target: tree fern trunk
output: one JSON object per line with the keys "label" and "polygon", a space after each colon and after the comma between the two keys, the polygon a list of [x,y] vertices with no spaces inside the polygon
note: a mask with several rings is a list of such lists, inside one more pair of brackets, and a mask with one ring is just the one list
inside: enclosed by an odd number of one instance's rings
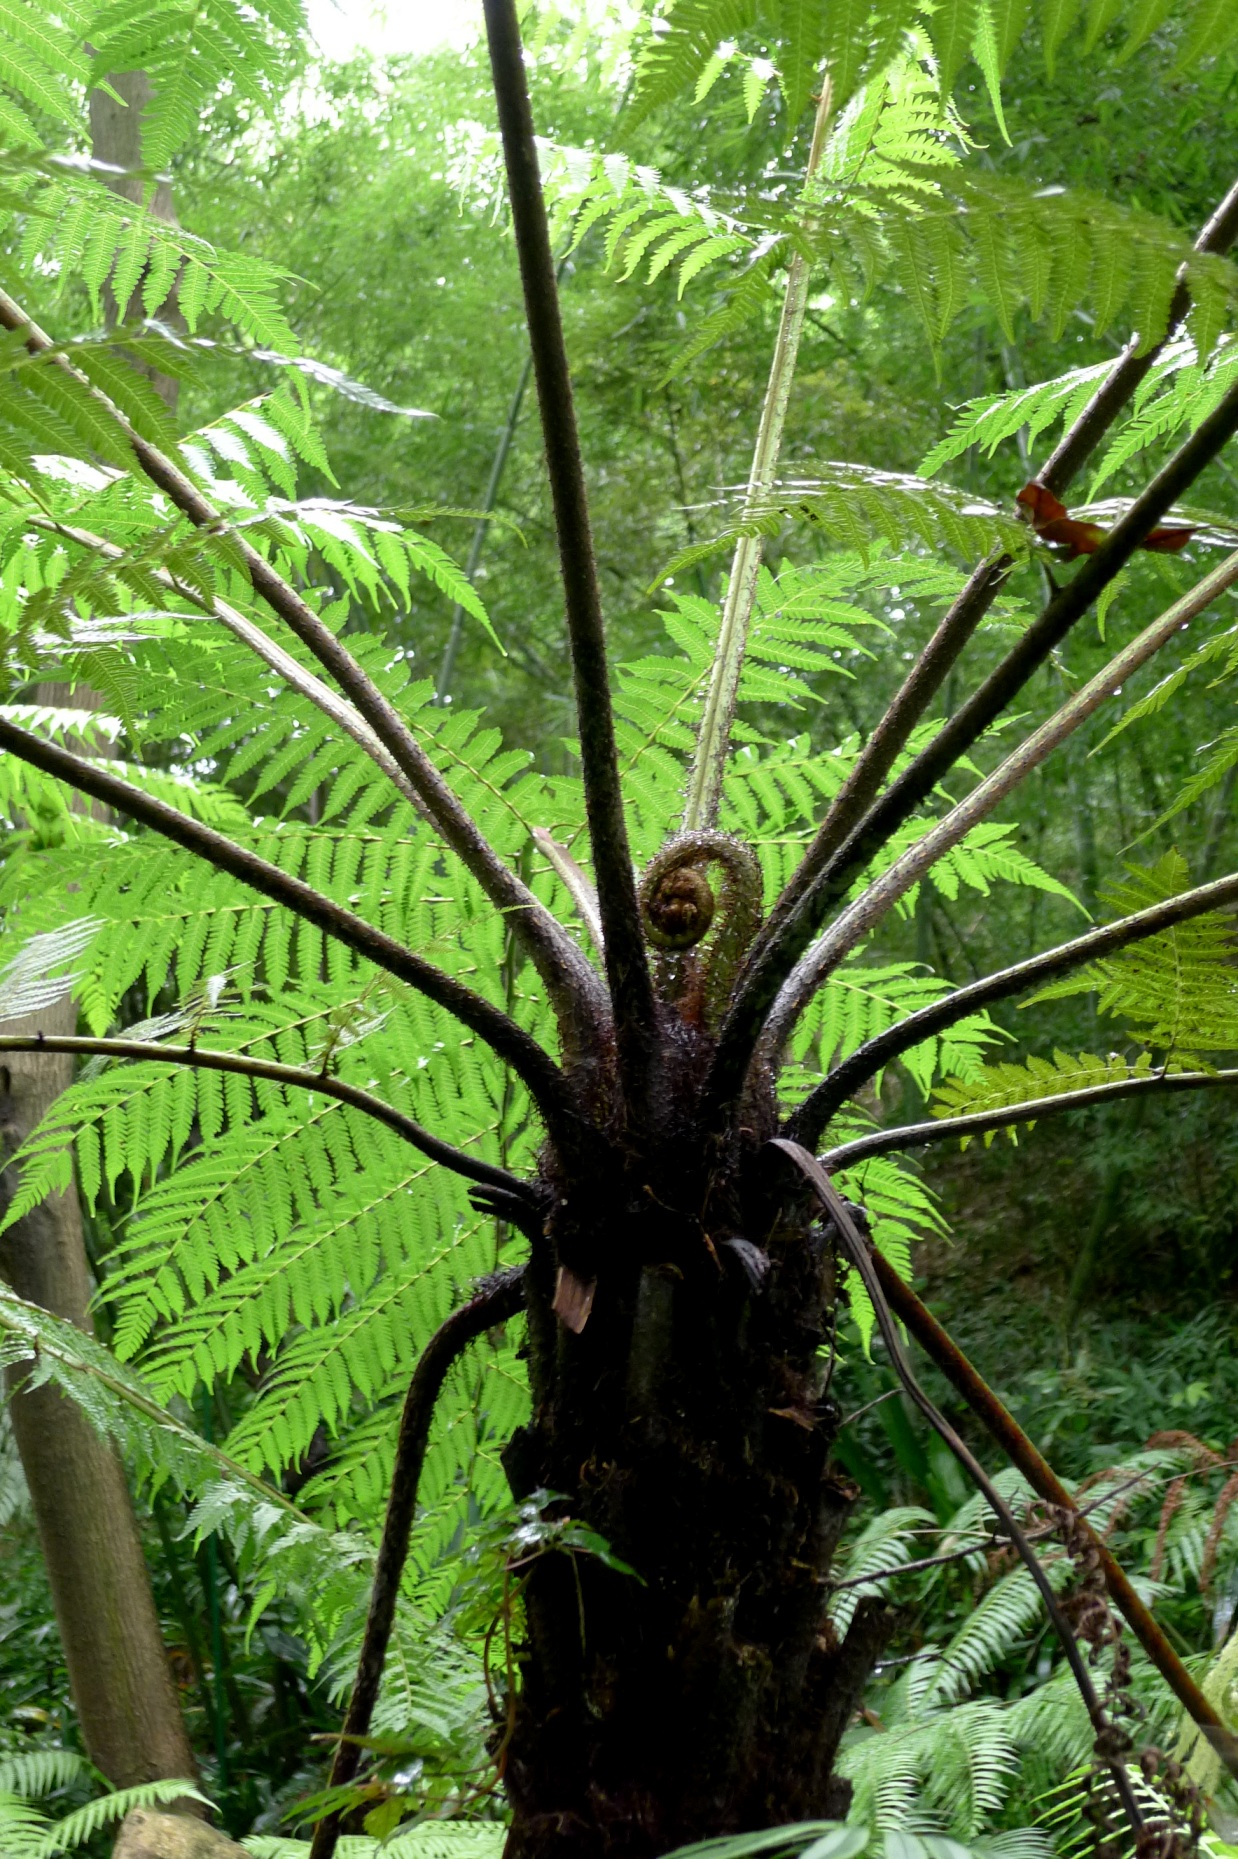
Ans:
{"label": "tree fern trunk", "polygon": [[[826,1574],[857,1490],[830,1462],[838,1415],[822,1386],[834,1288],[830,1250],[799,1204],[737,1187],[739,1154],[719,1160],[678,1118],[694,1094],[693,1066],[665,1070],[661,1143],[638,1167],[616,1154],[613,1178],[584,1184],[550,1183],[558,1203],[547,1224],[559,1257],[598,1277],[591,1313],[579,1335],[555,1320],[550,1259],[536,1243],[527,1278],[533,1420],[510,1444],[505,1460],[514,1495],[561,1494],[564,1514],[593,1527],[635,1576],[592,1556],[548,1552],[530,1565],[524,1597],[526,1632],[496,1743],[514,1816],[506,1859],[651,1859],[692,1838],[844,1813],[849,1789],[831,1773],[839,1743],[892,1618],[880,1604],[863,1604],[842,1640],[826,1617]],[[773,1119],[752,1106],[745,1146]]]}

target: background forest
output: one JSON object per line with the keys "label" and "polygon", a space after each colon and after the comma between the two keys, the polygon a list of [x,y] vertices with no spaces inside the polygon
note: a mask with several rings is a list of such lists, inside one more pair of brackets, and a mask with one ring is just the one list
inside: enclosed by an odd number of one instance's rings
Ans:
{"label": "background forest", "polygon": [[[414,57],[324,62],[286,3],[255,18],[259,78],[239,82],[236,45],[152,158],[182,228],[228,254],[266,319],[231,317],[218,291],[181,345],[175,421],[205,469],[296,503],[301,561],[335,589],[340,632],[436,707],[435,739],[469,762],[478,788],[557,795],[576,771],[576,724],[552,518],[484,39]],[[396,1268],[373,1210],[350,1205],[338,1220],[376,1260],[369,1289],[343,1291],[326,1247],[285,1294],[238,1254],[231,1274],[161,1275],[156,1244],[184,1214],[166,1188],[181,1149],[239,1171],[222,1082],[216,1108],[153,1110],[150,1139],[74,1100],[98,1135],[76,1151],[99,1342],[145,1372],[180,1431],[122,1430],[146,1566],[200,1785],[227,1831],[265,1859],[305,1851],[357,1653],[399,1402],[417,1349],[473,1276],[515,1258],[520,1235],[491,1219],[462,1232],[462,1193],[412,1217],[429,1291]],[[1230,1721],[1238,1668],[1238,1358],[1234,1346],[1238,1133],[1231,1092],[1206,1090],[1102,1105],[980,1140],[929,1147],[873,1200],[923,1295],[1072,1488],[1108,1471],[1099,1519],[1185,1662]],[[522,15],[544,164],[610,647],[636,732],[662,674],[724,596],[732,525],[766,389],[780,300],[772,288],[737,316],[728,213],[750,232],[800,185],[807,145],[791,133],[774,26],[720,25],[716,67],[653,110],[632,110],[633,68],[649,26],[639,6],[547,3]],[[859,1304],[840,1332],[838,1459],[862,1492],[833,1608],[843,1630],[861,1593],[888,1593],[900,1618],[842,1748],[855,1822],[894,1859],[949,1859],[947,1840],[1012,1859],[1119,1839],[1088,1791],[1089,1733],[1036,1597],[948,1450],[921,1426]],[[1025,780],[988,852],[918,885],[864,951],[871,977],[819,1038],[850,1050],[928,975],[961,986],[1124,911],[1238,867],[1232,589],[1210,611],[1214,655],[1178,685],[1158,681],[1190,660],[1195,631]],[[813,279],[779,477],[819,481],[829,460],[936,478],[961,493],[953,511],[1011,513],[1075,390],[1013,403],[1018,391],[1111,362],[1128,338],[1139,281],[1118,227],[1102,260],[1122,282],[1051,319],[1032,316],[1024,289],[964,287],[930,343],[912,259],[864,280]],[[465,1369],[438,1429],[351,1852],[390,1837],[401,1855],[501,1852],[506,1805],[486,1750],[523,1569],[557,1527],[510,1505],[496,1454],[525,1402],[511,1337]],[[995,76],[959,56],[945,131],[980,183],[1096,195],[1193,238],[1238,176],[1238,34],[1223,3],[1188,61],[1193,13],[1143,5],[1144,42],[1128,56],[1121,8],[1053,6]],[[949,593],[978,552],[965,514],[935,547],[787,512],[766,534],[764,589],[847,556],[835,617],[740,692],[751,741],[794,746],[804,762],[866,742]],[[293,717],[252,742],[226,663],[137,747],[146,695],[87,643],[57,692],[13,659],[5,712],[80,742],[75,683],[122,720],[119,749],[210,824],[366,822],[363,780],[342,793],[334,744]],[[0,1852],[18,1858],[80,1844],[105,1851],[115,1814],[79,1723],[21,1464],[8,1427],[0,1436]],[[51,966],[76,965],[82,1031],[217,1028],[219,1012],[262,1019],[242,939],[217,962],[209,930],[158,975],[149,924],[175,882],[152,865],[144,945],[58,946]],[[26,314],[67,344],[115,317],[114,274],[56,259],[71,207],[48,197],[92,147],[81,82],[60,122],[14,60],[0,79],[25,97],[46,154],[39,219],[13,156],[0,238]],[[4,960],[31,934],[63,931],[65,894],[110,922],[103,863],[115,823],[5,757],[0,792]],[[1050,715],[1186,585],[1176,558],[1144,553],[1019,695],[1020,731]],[[1144,1662],[1129,1684],[1171,1771],[1155,1779],[1211,1854],[1238,1840],[1238,1797]],[[1094,988],[998,1007],[981,1056],[991,1065],[1128,1049],[1126,1030]],[[855,1131],[978,1106],[963,1058],[890,1065],[857,1106]],[[254,1120],[247,1141],[304,1144],[306,1190],[279,1188],[265,1152],[246,1159],[255,1198],[284,1196],[298,1233],[321,1233],[339,1156],[297,1116],[296,1130]],[[672,250],[638,234],[641,174],[720,216]],[[1187,500],[1227,549],[1238,522],[1238,458],[1213,462]],[[1021,621],[999,605],[970,647],[975,679],[1000,660]],[[54,1117],[20,1181],[60,1187],[69,1138]],[[1131,496],[1148,458],[1130,446],[1076,502]],[[601,151],[630,163],[632,220],[601,202]],[[398,1008],[374,997],[324,1031],[331,1053]],[[504,1164],[530,1152],[513,1100],[490,1106]],[[6,601],[41,584],[5,517]],[[1038,557],[1019,566],[1010,595],[1035,609],[1059,567]],[[932,1394],[991,1466],[998,1464],[944,1379],[925,1370]],[[40,10],[0,0],[0,26],[20,51]],[[395,1284],[378,1324],[348,1353],[368,1300]],[[427,1110],[451,1068],[427,1042]],[[952,673],[931,714],[948,718],[966,693]],[[415,526],[402,569],[384,519]],[[438,1243],[459,1253],[442,1283],[425,1263]],[[918,52],[926,96],[941,73],[926,39]],[[1218,1020],[1205,1065],[1238,1047]],[[85,1061],[86,1094],[119,1073]],[[317,1063],[323,1048],[306,1035],[291,1062]],[[520,965],[498,934],[512,999]],[[152,369],[173,365],[157,331]],[[1000,730],[973,766],[999,760]]]}

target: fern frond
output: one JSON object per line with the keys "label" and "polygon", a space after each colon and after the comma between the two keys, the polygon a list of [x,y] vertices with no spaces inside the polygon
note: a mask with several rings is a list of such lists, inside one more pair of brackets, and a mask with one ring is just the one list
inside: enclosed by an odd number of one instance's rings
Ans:
{"label": "fern frond", "polygon": [[96,919],[85,918],[56,930],[32,936],[0,970],[0,1021],[39,1013],[63,999],[78,976],[75,972],[57,973],[80,956],[95,941],[100,925]]}
{"label": "fern frond", "polygon": [[24,1797],[32,1801],[83,1780],[89,1775],[89,1765],[83,1756],[71,1750],[49,1748],[4,1755],[0,1760],[0,1792]]}
{"label": "fern frond", "polygon": [[[1112,1083],[1156,1075],[1150,1052],[1143,1052],[1133,1062],[1116,1053],[1103,1057],[1086,1054],[1072,1055],[1058,1049],[1050,1060],[1031,1055],[1025,1062],[985,1066],[967,1078],[948,1076],[938,1087],[931,1106],[933,1116],[943,1118],[1008,1109],[1013,1113],[1006,1133],[1012,1143],[1017,1141],[1015,1124],[1022,1122],[1033,1128],[1035,1116],[1018,1116],[1019,1110],[1036,1101]],[[998,1133],[995,1129],[983,1135],[986,1148]],[[960,1145],[966,1148],[972,1138],[964,1134]]]}
{"label": "fern frond", "polygon": [[88,62],[71,18],[51,14],[44,7],[19,0],[0,0],[0,82],[5,92],[0,109],[0,129],[10,146],[40,148],[43,138],[28,112],[32,110],[76,130],[81,116],[74,90],[88,79]]}
{"label": "fern frond", "polygon": [[679,552],[661,572],[655,585],[732,547],[736,539],[745,535],[777,535],[788,518],[800,518],[823,530],[837,545],[865,556],[877,538],[894,551],[914,542],[936,551],[944,543],[968,560],[996,545],[1025,556],[1028,549],[1028,530],[995,505],[932,481],[855,464],[828,463],[822,474],[810,480],[780,482],[748,516],[706,541]]}
{"label": "fern frond", "polygon": [[937,1521],[932,1513],[918,1507],[895,1506],[877,1513],[849,1545],[842,1571],[849,1583],[862,1576],[872,1578],[870,1583],[848,1587],[830,1606],[830,1616],[840,1633],[845,1633],[862,1597],[883,1592],[881,1578],[893,1572],[918,1553],[922,1536],[917,1540],[917,1533],[934,1526]]}
{"label": "fern frond", "polygon": [[165,167],[198,126],[203,111],[226,83],[267,110],[279,96],[294,44],[306,30],[302,0],[271,0],[259,22],[239,0],[110,0],[91,19],[90,36],[96,72],[144,69],[151,78],[153,95],[142,122],[143,161],[154,171]]}
{"label": "fern frond", "polygon": [[[1043,1000],[1096,990],[1098,1011],[1125,1019],[1135,1040],[1177,1062],[1201,1063],[1200,1055],[1238,1049],[1238,982],[1233,963],[1233,921],[1219,913],[1197,919],[1126,949],[1041,990],[1035,999]],[[1128,881],[1107,893],[1106,901],[1122,915],[1180,894],[1189,884],[1186,863],[1174,850],[1148,869],[1127,865]]]}
{"label": "fern frond", "polygon": [[[1020,307],[1059,335],[1073,309],[1089,307],[1099,327],[1109,326],[1127,306],[1135,316],[1145,348],[1165,334],[1165,316],[1178,276],[1185,271],[1193,297],[1187,326],[1199,357],[1211,355],[1235,303],[1238,273],[1230,261],[1197,253],[1189,240],[1163,220],[1083,192],[1033,189],[1014,179],[917,172],[908,175],[929,183],[927,192],[892,194],[887,186],[874,198],[866,185],[850,190],[833,218],[827,212],[820,231],[808,226],[796,236],[806,251],[835,263],[838,246],[857,234],[856,261],[870,288],[876,274],[893,266],[917,308],[931,344],[936,345],[966,301],[958,286],[964,277],[979,288],[1008,340],[1014,340],[1014,317]],[[873,245],[874,219],[879,204],[878,245]]]}
{"label": "fern frond", "polygon": [[[286,274],[253,254],[222,251],[198,235],[154,217],[148,210],[124,200],[86,175],[48,180],[36,193],[38,211],[30,215],[22,236],[21,255],[24,264],[38,263],[60,280],[61,290],[77,277],[85,284],[96,320],[103,322],[102,288],[109,283],[123,317],[138,294],[147,315],[158,313],[174,277],[178,279],[177,305],[192,334],[204,316],[218,316],[260,345],[294,356],[300,347],[280,306],[278,294]],[[229,0],[212,0],[205,10],[233,11]]]}
{"label": "fern frond", "polygon": [[993,457],[999,445],[1026,429],[1026,441],[1029,451],[1041,435],[1060,422],[1069,427],[1087,403],[1102,379],[1111,371],[1112,363],[1107,361],[1070,371],[1057,378],[1000,394],[985,396],[966,403],[953,427],[921,461],[920,474],[930,477],[975,445],[983,448],[985,457]]}
{"label": "fern frond", "polygon": [[47,1827],[37,1849],[39,1859],[51,1859],[54,1854],[71,1851],[85,1845],[105,1828],[123,1819],[131,1809],[151,1807],[185,1798],[196,1800],[208,1807],[212,1805],[194,1784],[186,1780],[163,1779],[143,1783],[97,1796],[70,1814]]}
{"label": "fern frond", "polygon": [[[1231,387],[1238,364],[1238,346],[1231,335],[1219,334],[1209,360],[1202,362],[1195,343],[1188,338],[1167,343],[1136,390],[1130,417],[1120,425],[1102,454],[1088,496],[1093,499],[1106,482],[1147,448],[1187,428],[1195,429]],[[929,476],[976,444],[991,458],[1001,444],[1024,430],[1028,449],[1060,423],[1069,428],[1112,366],[1106,362],[1068,371],[1057,378],[967,402],[949,433],[927,454],[919,469]],[[1142,330],[1164,329],[1164,321],[1144,313],[1137,326]]]}

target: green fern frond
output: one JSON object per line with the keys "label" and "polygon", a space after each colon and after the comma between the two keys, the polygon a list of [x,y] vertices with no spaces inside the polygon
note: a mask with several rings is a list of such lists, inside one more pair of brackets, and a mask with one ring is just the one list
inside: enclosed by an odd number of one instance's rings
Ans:
{"label": "green fern frond", "polygon": [[755,0],[676,0],[667,19],[654,17],[637,63],[637,85],[631,109],[636,120],[661,107],[697,84],[721,42],[738,36],[753,25],[756,15]]}
{"label": "green fern frond", "polygon": [[1232,386],[1238,372],[1238,344],[1231,335],[1218,334],[1210,356],[1194,342],[1178,342],[1167,347],[1136,392],[1131,416],[1109,445],[1095,473],[1089,493],[1093,498],[1104,483],[1149,447],[1185,430],[1194,430]]}
{"label": "green fern frond", "polygon": [[[221,317],[241,334],[266,347],[294,356],[299,346],[278,300],[286,274],[252,254],[222,251],[202,237],[155,218],[152,213],[121,198],[85,175],[50,180],[40,187],[22,237],[20,254],[24,264],[39,264],[65,288],[78,277],[85,284],[96,320],[103,321],[102,289],[110,284],[123,318],[138,297],[147,315],[157,314],[174,279],[178,279],[177,305],[192,334],[203,317]],[[230,12],[227,0],[211,0]]]}
{"label": "green fern frond", "polygon": [[[1202,1055],[1238,1050],[1238,978],[1233,963],[1234,925],[1229,914],[1218,912],[1186,922],[1163,934],[1135,944],[1041,990],[1034,1000],[1061,998],[1079,992],[1096,991],[1098,1011],[1123,1019],[1141,1045],[1166,1054],[1166,1062],[1202,1064]],[[1182,856],[1173,850],[1148,869],[1127,865],[1128,881],[1106,893],[1106,902],[1122,916],[1176,896],[1188,886],[1188,871]]]}
{"label": "green fern frond", "polygon": [[123,1819],[131,1809],[151,1807],[185,1798],[196,1800],[209,1807],[211,1803],[191,1781],[164,1779],[144,1783],[99,1795],[59,1821],[47,1826],[38,1848],[39,1859],[51,1859],[54,1854],[72,1851],[86,1844],[104,1829]]}
{"label": "green fern frond", "polygon": [[[507,1830],[501,1823],[463,1821],[455,1822],[427,1822],[382,1840],[360,1835],[343,1835],[337,1845],[341,1859],[500,1859]],[[271,1835],[248,1835],[243,1844],[255,1859],[307,1859],[310,1842]]]}
{"label": "green fern frond", "polygon": [[834,217],[826,213],[820,232],[808,226],[797,236],[805,251],[833,264],[854,234],[859,238],[851,265],[869,288],[877,275],[892,268],[917,310],[934,347],[965,305],[964,280],[979,288],[1009,342],[1014,340],[1014,317],[1021,307],[1059,335],[1073,309],[1089,308],[1099,328],[1111,325],[1121,312],[1135,318],[1145,347],[1163,336],[1168,302],[1184,267],[1193,297],[1187,325],[1199,357],[1210,356],[1234,306],[1238,274],[1230,261],[1201,254],[1168,222],[1084,192],[1035,189],[1011,178],[943,175],[934,169],[919,178],[929,183],[928,194],[894,196],[887,187],[874,199],[867,185],[851,190]]}
{"label": "green fern frond", "polygon": [[63,999],[77,976],[74,972],[56,974],[74,961],[94,942],[100,925],[97,920],[86,918],[53,931],[31,936],[13,957],[0,968],[0,1020],[37,1014]]}
{"label": "green fern frond", "polygon": [[665,15],[654,17],[638,59],[632,112],[636,121],[687,92],[708,93],[727,61],[719,56],[720,46],[752,34],[757,27],[767,30],[789,119],[799,121],[824,65],[829,70],[835,109],[840,111],[862,85],[879,76],[902,55],[912,34],[930,34],[939,60],[958,69],[974,30],[976,0],[951,0],[930,10],[908,0],[845,0],[824,9],[795,0],[780,0],[771,17],[761,15],[751,0],[674,0]]}
{"label": "green fern frond", "polygon": [[11,146],[38,148],[43,139],[28,112],[33,110],[75,130],[80,120],[80,109],[73,91],[87,80],[88,62],[71,20],[48,12],[47,8],[17,0],[0,0],[0,82],[6,93],[0,106],[0,129]]}
{"label": "green fern frond", "polygon": [[865,557],[877,538],[895,551],[913,542],[935,551],[944,544],[970,559],[996,545],[1026,556],[1029,531],[997,506],[929,480],[854,464],[827,463],[821,474],[811,480],[781,482],[750,515],[707,540],[679,552],[660,573],[656,585],[732,548],[736,539],[745,535],[777,535],[787,518],[799,518],[822,530],[837,545]]}
{"label": "green fern frond", "polygon": [[1000,394],[981,397],[967,403],[947,435],[926,455],[918,470],[928,478],[975,445],[983,448],[985,457],[992,457],[1000,445],[1026,428],[1026,441],[1029,451],[1041,435],[1059,422],[1068,427],[1087,404],[1100,381],[1111,371],[1112,364],[1107,361],[1071,371],[1055,379]]}
{"label": "green fern frond", "polygon": [[163,169],[196,129],[205,108],[226,83],[263,108],[270,109],[288,72],[291,50],[306,29],[302,0],[271,0],[260,23],[238,0],[110,0],[91,19],[90,39],[97,73],[144,69],[151,79],[153,94],[142,124],[143,160],[151,170]]}
{"label": "green fern frond", "polygon": [[71,1750],[49,1748],[4,1755],[0,1760],[0,1793],[20,1796],[33,1801],[84,1779],[91,1773],[85,1757]]}
{"label": "green fern frond", "polygon": [[[789,116],[795,121],[804,108],[813,78],[824,62],[828,64],[839,107],[866,81],[898,55],[906,38],[914,32],[930,38],[944,89],[948,92],[971,54],[981,70],[1000,115],[1000,79],[1032,19],[1028,0],[956,0],[928,7],[911,0],[846,0],[825,10],[786,0],[763,14],[751,0],[672,0],[664,14],[655,14],[639,57],[633,111],[636,120],[688,93],[707,94],[728,62],[719,48],[763,30],[776,60]],[[1171,68],[1176,74],[1223,53],[1238,34],[1238,25],[1224,0],[1186,0],[1175,8],[1172,0],[1108,0],[1091,8],[1083,50],[1094,58],[1101,39],[1121,32],[1115,51],[1119,65],[1134,56],[1173,12],[1181,23]],[[1037,11],[1036,24],[1047,72],[1052,77],[1061,48],[1075,28],[1081,0],[1049,0]]]}
{"label": "green fern frond", "polygon": [[[932,1115],[941,1118],[1011,1109],[1011,1121],[1005,1132],[1012,1143],[1016,1141],[1016,1124],[1023,1123],[1034,1128],[1035,1117],[1017,1114],[1033,1102],[1103,1085],[1156,1075],[1150,1052],[1142,1052],[1131,1062],[1118,1053],[1103,1057],[1087,1054],[1070,1054],[1057,1049],[1050,1060],[1033,1055],[1022,1063],[1009,1062],[983,1067],[968,1077],[948,1076],[938,1087],[931,1106]],[[982,1139],[988,1148],[998,1131],[987,1132]],[[965,1149],[973,1138],[965,1135],[959,1140]]]}
{"label": "green fern frond", "polygon": [[[936,1519],[932,1513],[919,1507],[894,1506],[878,1512],[850,1543],[840,1569],[840,1576],[858,1585],[843,1590],[839,1598],[830,1605],[830,1616],[840,1634],[846,1631],[863,1596],[883,1593],[882,1579],[921,1552],[924,1529],[935,1527]],[[871,1585],[859,1584],[859,1577],[872,1577]]]}
{"label": "green fern frond", "polygon": [[[1109,441],[1097,467],[1088,494],[1093,499],[1106,482],[1147,448],[1201,422],[1232,384],[1238,363],[1238,347],[1231,336],[1219,333],[1209,361],[1202,364],[1195,343],[1184,339],[1167,344],[1135,391],[1131,415]],[[927,454],[919,470],[928,476],[975,445],[991,458],[1001,444],[1024,430],[1028,448],[1059,424],[1070,427],[1112,365],[1106,362],[1069,371],[1058,378],[967,402],[949,433]],[[1164,320],[1144,317],[1136,325],[1141,329],[1164,329]]]}

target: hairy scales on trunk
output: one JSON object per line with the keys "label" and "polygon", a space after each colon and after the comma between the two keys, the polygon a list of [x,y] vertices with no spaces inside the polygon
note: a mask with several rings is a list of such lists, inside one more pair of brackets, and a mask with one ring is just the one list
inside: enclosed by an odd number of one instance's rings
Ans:
{"label": "hairy scales on trunk", "polygon": [[[757,865],[747,848],[716,833],[670,840],[641,880],[642,913],[659,959],[660,1041],[654,1084],[657,1123],[638,1147],[616,1129],[607,1147],[608,1177],[585,1182],[562,1174],[548,1154],[541,1184],[549,1212],[533,1235],[526,1279],[533,1420],[511,1440],[504,1461],[516,1499],[553,1492],[550,1508],[597,1529],[636,1578],[599,1562],[549,1555],[531,1569],[525,1594],[527,1626],[510,1731],[495,1731],[516,1816],[509,1852],[655,1854],[695,1834],[843,1811],[847,1786],[830,1778],[836,1747],[890,1623],[881,1606],[863,1607],[841,1645],[824,1614],[830,1561],[858,1491],[829,1461],[838,1412],[823,1391],[835,1288],[832,1247],[805,1204],[759,1153],[778,1123],[771,1091],[725,1146],[706,1142],[696,1114],[721,999],[756,925]],[[563,1271],[591,1286],[590,1306],[579,1330],[554,1316]],[[715,862],[725,873],[717,901],[703,874]]]}

